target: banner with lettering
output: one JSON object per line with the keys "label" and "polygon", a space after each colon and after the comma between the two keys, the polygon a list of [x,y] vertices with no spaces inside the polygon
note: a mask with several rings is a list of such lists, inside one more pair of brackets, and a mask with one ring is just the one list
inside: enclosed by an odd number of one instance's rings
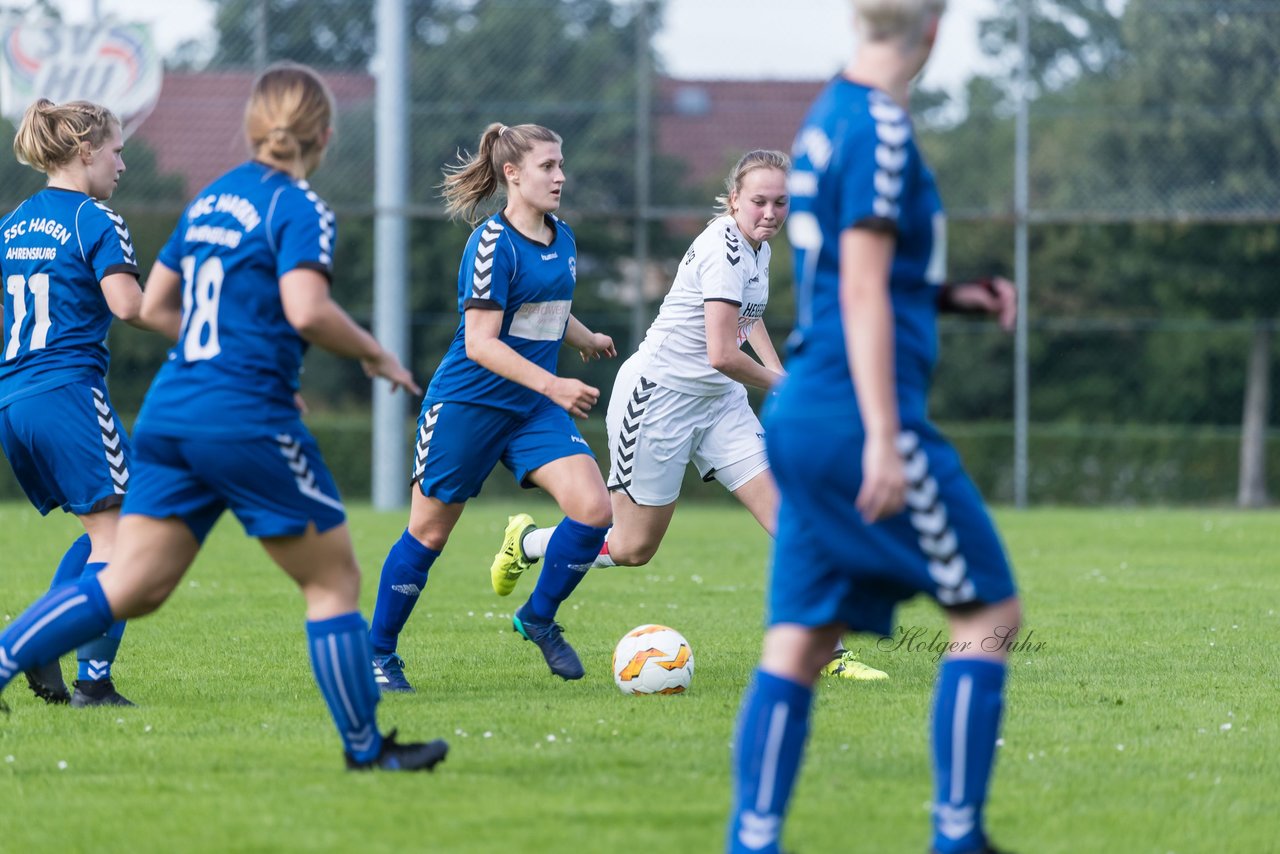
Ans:
{"label": "banner with lettering", "polygon": [[58,104],[70,100],[87,100],[107,106],[120,118],[126,138],[150,114],[160,93],[163,71],[162,60],[156,48],[148,25],[107,20],[96,24],[20,23],[0,30],[0,113],[16,125],[29,105],[42,96]]}

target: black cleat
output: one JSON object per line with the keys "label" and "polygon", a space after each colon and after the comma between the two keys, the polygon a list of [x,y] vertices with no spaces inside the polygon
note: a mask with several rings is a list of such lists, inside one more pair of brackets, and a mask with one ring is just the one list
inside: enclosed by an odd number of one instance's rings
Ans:
{"label": "black cleat", "polygon": [[97,681],[79,680],[74,681],[74,692],[70,699],[70,705],[74,708],[81,708],[99,706],[112,706],[131,707],[137,705],[118,693],[111,679]]}
{"label": "black cleat", "polygon": [[523,606],[513,617],[513,630],[517,632],[524,638],[534,643],[540,650],[552,673],[566,680],[574,680],[581,679],[585,672],[579,657],[574,649],[563,637],[564,628],[553,620],[541,621]]}
{"label": "black cleat", "polygon": [[384,736],[380,752],[376,758],[362,762],[356,760],[349,754],[345,754],[346,768],[351,771],[378,770],[403,771],[431,771],[437,764],[445,759],[448,751],[448,744],[443,740],[439,739],[428,742],[397,743],[396,739],[397,731],[393,730]]}
{"label": "black cleat", "polygon": [[28,684],[35,695],[49,704],[66,704],[70,702],[71,696],[63,678],[59,663],[56,659],[46,664],[36,667],[24,673],[26,677]]}

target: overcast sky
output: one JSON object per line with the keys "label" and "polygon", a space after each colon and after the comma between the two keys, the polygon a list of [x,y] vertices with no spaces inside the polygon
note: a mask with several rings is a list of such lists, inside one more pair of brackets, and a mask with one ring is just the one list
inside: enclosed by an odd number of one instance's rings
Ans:
{"label": "overcast sky", "polygon": [[[663,29],[657,34],[656,45],[667,72],[678,77],[820,79],[834,74],[850,56],[853,44],[849,0],[667,0]],[[70,20],[86,20],[95,8],[129,20],[151,21],[161,50],[167,52],[182,41],[207,35],[213,28],[213,5],[205,0],[54,0]],[[972,74],[981,59],[976,47],[976,19],[991,8],[991,0],[951,0],[937,50],[925,74],[925,83],[934,86],[958,84]]]}

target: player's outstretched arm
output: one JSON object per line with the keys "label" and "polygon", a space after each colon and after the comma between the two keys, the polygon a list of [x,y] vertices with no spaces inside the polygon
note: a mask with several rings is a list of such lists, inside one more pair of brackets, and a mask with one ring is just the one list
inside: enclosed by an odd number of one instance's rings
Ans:
{"label": "player's outstretched arm", "polygon": [[527,360],[499,338],[504,314],[499,310],[475,308],[465,310],[465,342],[467,358],[496,374],[546,396],[573,416],[585,419],[599,398],[599,390],[575,379],[560,377]]}
{"label": "player's outstretched arm", "polygon": [[943,284],[938,295],[938,307],[940,311],[965,314],[980,314],[994,316],[1004,330],[1011,331],[1016,323],[1017,311],[1016,287],[1010,280],[997,276],[972,281]]}
{"label": "player's outstretched arm", "polygon": [[842,233],[840,241],[840,308],[851,375],[865,433],[861,487],[855,505],[869,524],[897,513],[904,505],[906,484],[903,463],[895,445],[900,426],[895,384],[893,315],[888,286],[895,241],[891,234],[865,229],[849,229]]}
{"label": "player's outstretched arm", "polygon": [[[707,300],[704,304],[704,320],[708,359],[711,366],[729,378],[741,383],[766,390],[770,389],[782,378],[780,361],[777,369],[772,369],[758,362],[742,350],[738,342],[739,305],[721,300]],[[777,362],[776,352],[772,355]]]}
{"label": "player's outstretched arm", "polygon": [[598,359],[602,355],[615,358],[617,354],[612,338],[606,334],[592,332],[584,324],[571,314],[569,318],[564,337],[564,342],[578,351],[583,361],[586,362],[594,358]]}
{"label": "player's outstretched arm", "polygon": [[395,354],[385,350],[371,334],[356,323],[331,297],[328,279],[314,269],[300,268],[285,273],[280,280],[281,299],[286,319],[305,340],[337,355],[359,360],[367,376],[381,377],[391,382],[393,390],[401,388],[420,396],[423,392],[409,371],[404,368]]}
{"label": "player's outstretched arm", "polygon": [[163,335],[172,341],[176,341],[180,334],[182,318],[181,287],[182,280],[179,272],[157,262],[151,269],[143,292],[139,318],[135,324]]}

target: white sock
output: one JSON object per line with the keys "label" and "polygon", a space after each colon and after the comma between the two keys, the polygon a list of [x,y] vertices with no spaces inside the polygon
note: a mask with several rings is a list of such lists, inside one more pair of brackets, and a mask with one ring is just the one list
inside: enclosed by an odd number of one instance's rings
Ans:
{"label": "white sock", "polygon": [[[544,557],[549,540],[556,528],[551,527],[536,529],[526,534],[521,542],[521,547],[526,557],[530,560],[537,560]],[[606,551],[602,551],[592,563],[592,567],[613,567],[617,565]]]}
{"label": "white sock", "polygon": [[524,536],[521,542],[521,547],[526,557],[530,560],[538,560],[544,557],[549,540],[556,528],[553,527],[535,529]]}

